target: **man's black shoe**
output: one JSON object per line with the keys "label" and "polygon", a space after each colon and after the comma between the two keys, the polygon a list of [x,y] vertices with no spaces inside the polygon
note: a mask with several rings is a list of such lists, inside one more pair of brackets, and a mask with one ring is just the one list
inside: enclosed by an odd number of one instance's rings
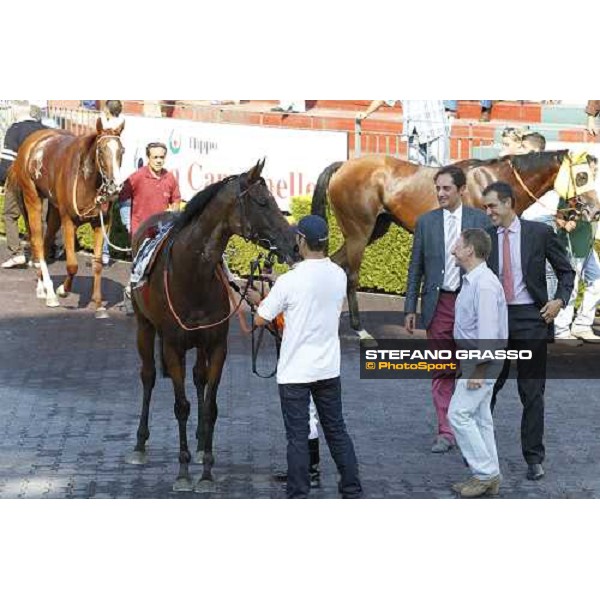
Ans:
{"label": "man's black shoe", "polygon": [[534,481],[541,479],[546,474],[541,464],[529,464],[527,471],[527,479]]}
{"label": "man's black shoe", "polygon": [[[317,466],[316,471],[311,468],[310,477],[310,488],[321,488],[320,473]],[[287,472],[275,472],[272,477],[274,481],[281,483],[287,483]]]}

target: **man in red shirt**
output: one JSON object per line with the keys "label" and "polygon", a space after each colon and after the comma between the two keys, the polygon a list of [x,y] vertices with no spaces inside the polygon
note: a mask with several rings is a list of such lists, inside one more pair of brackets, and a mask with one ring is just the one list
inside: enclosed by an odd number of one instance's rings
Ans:
{"label": "man in red shirt", "polygon": [[133,237],[142,222],[151,216],[169,209],[177,209],[181,199],[181,195],[177,181],[172,173],[163,168],[167,152],[167,148],[165,144],[158,142],[151,142],[146,148],[146,153],[148,160],[148,165],[140,168],[127,179],[119,196],[121,206],[131,203],[131,233]]}

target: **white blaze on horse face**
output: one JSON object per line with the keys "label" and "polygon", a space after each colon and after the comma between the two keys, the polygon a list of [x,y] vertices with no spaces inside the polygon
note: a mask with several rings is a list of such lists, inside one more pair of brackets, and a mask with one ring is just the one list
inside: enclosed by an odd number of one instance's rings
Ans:
{"label": "white blaze on horse face", "polygon": [[110,150],[111,155],[112,167],[113,180],[116,185],[120,186],[123,184],[124,180],[120,165],[117,157],[119,153],[120,145],[118,141],[114,139],[108,141],[107,146]]}

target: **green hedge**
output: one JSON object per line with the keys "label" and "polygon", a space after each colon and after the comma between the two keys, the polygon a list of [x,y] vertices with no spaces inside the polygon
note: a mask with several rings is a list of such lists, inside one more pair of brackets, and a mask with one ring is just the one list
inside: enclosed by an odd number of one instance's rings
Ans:
{"label": "green hedge", "polygon": [[[396,225],[392,224],[387,234],[370,246],[366,250],[360,274],[360,289],[380,291],[399,294],[405,292],[407,275],[412,245],[412,236]],[[229,265],[231,270],[243,276],[248,274],[250,261],[255,258],[260,250],[256,246],[235,236],[231,241],[227,251]],[[291,204],[292,216],[295,222],[299,221],[302,217],[310,213],[311,196],[293,197]],[[342,235],[333,216],[329,215],[328,219],[330,227],[330,248],[331,254],[341,246],[342,240]],[[282,272],[287,270],[282,266],[278,266],[277,271]]]}

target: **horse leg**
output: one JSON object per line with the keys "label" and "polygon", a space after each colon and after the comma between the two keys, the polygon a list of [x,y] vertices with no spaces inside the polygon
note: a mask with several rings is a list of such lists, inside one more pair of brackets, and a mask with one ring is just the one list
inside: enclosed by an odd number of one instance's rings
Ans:
{"label": "horse leg", "polygon": [[140,375],[143,387],[143,400],[142,411],[137,432],[137,442],[132,455],[126,460],[130,464],[144,464],[147,462],[146,451],[146,443],[149,437],[149,415],[151,396],[156,380],[156,374],[154,350],[156,331],[152,323],[138,312],[137,315],[137,342],[138,352],[142,362],[140,371]]}
{"label": "horse leg", "polygon": [[36,291],[37,297],[41,299],[45,298],[47,307],[58,307],[59,303],[55,293],[53,283],[49,273],[45,258],[43,243],[42,204],[35,187],[29,186],[23,189],[24,201],[27,211],[27,217],[31,238],[30,240],[33,260],[38,267],[38,279]]}
{"label": "horse leg", "polygon": [[355,240],[346,240],[347,273],[348,278],[347,285],[347,294],[351,325],[358,335],[361,340],[369,342],[370,346],[374,340],[372,335],[362,328],[357,297],[357,289],[359,284],[360,268],[366,246],[366,242]]}
{"label": "horse leg", "polygon": [[95,306],[95,318],[108,318],[108,314],[105,307],[102,304],[101,280],[103,268],[101,257],[103,244],[103,236],[102,229],[98,223],[94,227],[94,248],[93,271],[93,278],[94,276],[93,286],[92,301]]}
{"label": "horse leg", "polygon": [[204,398],[202,416],[202,424],[204,449],[203,460],[203,471],[202,476],[196,485],[195,490],[201,492],[212,491],[213,487],[211,484],[213,481],[212,469],[214,464],[213,445],[214,430],[218,414],[217,403],[217,393],[227,352],[226,337],[223,342],[213,350],[208,358],[207,384]]}
{"label": "horse leg", "polygon": [[193,371],[193,378],[197,393],[198,419],[198,423],[196,431],[197,446],[195,458],[195,463],[202,464],[203,460],[203,437],[202,418],[203,402],[207,377],[207,373],[206,356],[204,352],[201,348],[197,348],[197,359]]}
{"label": "horse leg", "polygon": [[44,248],[45,256],[50,256],[56,235],[60,228],[61,222],[59,213],[57,208],[48,201],[48,208],[46,220],[47,222],[46,232],[44,240]]}
{"label": "horse leg", "polygon": [[189,464],[191,460],[191,455],[189,451],[187,437],[187,423],[190,412],[190,403],[187,399],[185,393],[185,350],[179,351],[163,339],[163,356],[168,375],[172,380],[175,398],[174,412],[178,422],[180,446],[179,455],[179,472],[176,480],[173,486],[173,490],[177,492],[182,491],[191,491],[193,488],[189,474]]}
{"label": "horse leg", "polygon": [[62,223],[64,235],[64,245],[66,253],[66,262],[67,276],[62,284],[57,289],[57,294],[62,297],[67,297],[72,290],[73,279],[78,271],[78,264],[75,252],[75,226],[72,220],[66,215],[62,219]]}

